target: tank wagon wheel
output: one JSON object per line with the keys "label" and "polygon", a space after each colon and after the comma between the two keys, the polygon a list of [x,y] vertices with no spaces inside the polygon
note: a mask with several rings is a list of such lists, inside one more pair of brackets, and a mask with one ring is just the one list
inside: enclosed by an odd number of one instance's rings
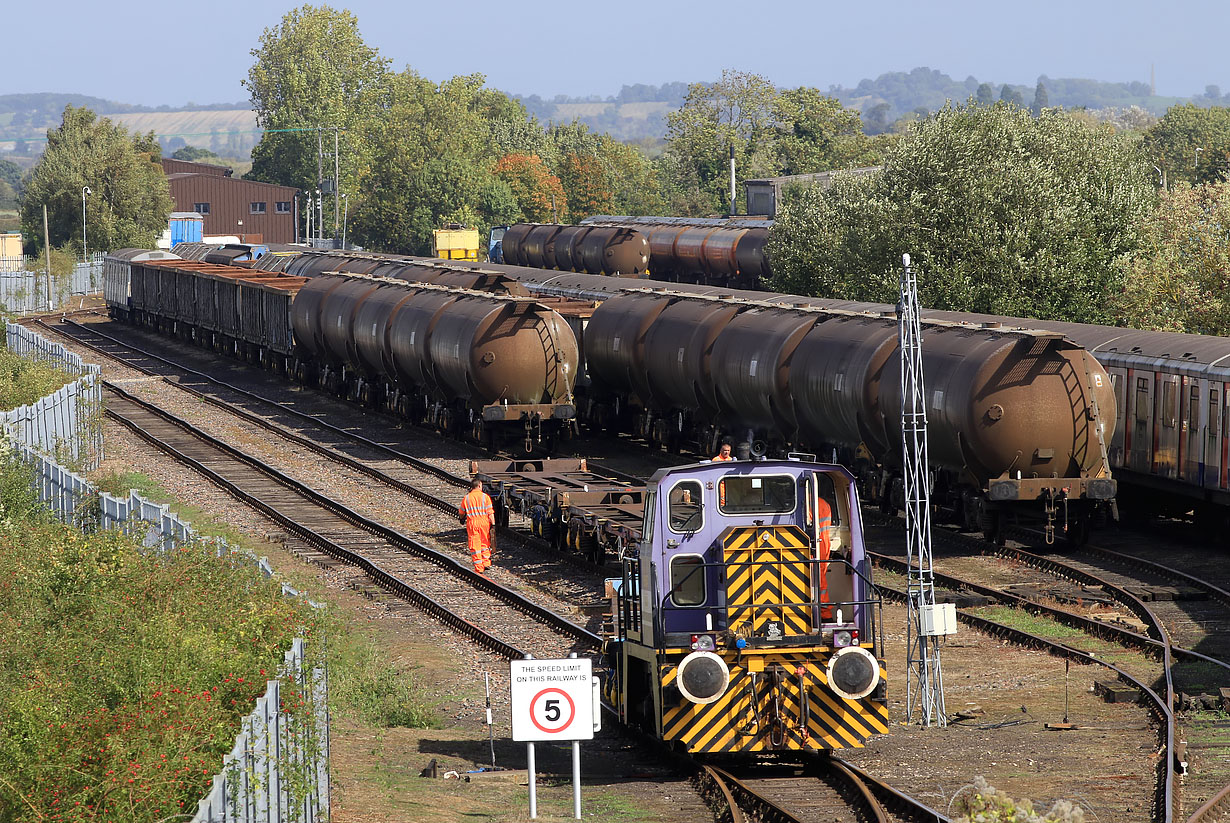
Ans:
{"label": "tank wagon wheel", "polygon": [[1074,549],[1085,545],[1089,542],[1090,534],[1091,518],[1087,515],[1080,515],[1072,518],[1069,523],[1067,532],[1064,538],[1065,545]]}
{"label": "tank wagon wheel", "polygon": [[979,528],[987,541],[999,546],[1006,545],[1006,536],[1004,532],[1004,518],[1001,512],[987,509],[983,507],[979,512]]}

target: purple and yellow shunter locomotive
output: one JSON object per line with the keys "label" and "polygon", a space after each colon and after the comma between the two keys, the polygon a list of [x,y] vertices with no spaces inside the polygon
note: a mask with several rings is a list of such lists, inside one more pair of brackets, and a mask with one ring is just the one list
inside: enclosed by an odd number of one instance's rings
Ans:
{"label": "purple and yellow shunter locomotive", "polygon": [[862,746],[869,737],[889,731],[881,625],[882,607],[864,548],[856,485],[851,474],[840,466],[792,460],[709,462],[657,471],[648,484],[640,542],[625,552],[622,577],[608,582],[616,619],[606,649],[610,670],[604,693],[623,719],[689,752],[721,755],[801,752]]}

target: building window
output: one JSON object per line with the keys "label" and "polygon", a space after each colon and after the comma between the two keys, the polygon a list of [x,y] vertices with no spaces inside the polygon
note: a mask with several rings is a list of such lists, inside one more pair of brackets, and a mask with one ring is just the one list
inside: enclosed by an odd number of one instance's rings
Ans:
{"label": "building window", "polygon": [[194,211],[204,216],[210,214],[210,202],[199,202],[194,204],[193,212]]}
{"label": "building window", "polygon": [[250,214],[265,214],[266,212],[267,202],[250,202]]}
{"label": "building window", "polygon": [[276,213],[281,214],[287,214],[291,213],[291,203],[288,201],[278,201],[276,204]]}

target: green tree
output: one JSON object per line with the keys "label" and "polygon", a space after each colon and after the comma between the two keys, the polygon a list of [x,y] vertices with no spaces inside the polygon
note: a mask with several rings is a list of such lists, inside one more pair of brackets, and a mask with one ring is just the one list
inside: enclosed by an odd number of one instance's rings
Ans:
{"label": "green tree", "polygon": [[976,93],[976,99],[979,105],[989,106],[993,105],[995,100],[995,94],[993,86],[989,83],[984,82],[978,86]]}
{"label": "green tree", "polygon": [[1012,87],[1008,84],[1004,84],[1001,89],[1000,101],[1008,103],[1019,107],[1023,105],[1023,98],[1020,90]]}
{"label": "green tree", "polygon": [[90,250],[110,250],[128,247],[150,248],[164,229],[173,206],[165,176],[160,165],[160,149],[153,133],[130,135],[125,128],[87,109],[67,106],[60,126],[47,132],[47,146],[38,164],[34,167],[22,195],[20,212],[23,230],[35,249],[41,249],[43,235],[42,206],[47,205],[50,239],[53,246],[70,245],[79,251],[82,237],[82,188],[88,186],[93,193],[87,199],[87,237]]}
{"label": "green tree", "polygon": [[1143,150],[1150,160],[1164,170],[1170,182],[1186,181],[1190,183],[1215,181],[1225,179],[1230,168],[1230,108],[1220,107],[1204,108],[1189,104],[1171,107],[1158,123],[1147,131],[1143,143]]}
{"label": "green tree", "polygon": [[676,183],[686,201],[697,204],[699,213],[720,212],[729,208],[729,160],[732,150],[740,176],[745,178],[769,175],[774,171],[771,148],[777,92],[772,83],[760,75],[724,69],[720,80],[712,84],[700,83],[691,85],[682,107],[668,115],[667,147],[685,176]]}
{"label": "green tree", "polygon": [[175,151],[170,155],[171,159],[193,162],[207,162],[221,159],[218,155],[207,149],[189,145],[185,145]]}
{"label": "green tree", "polygon": [[1157,208],[1142,221],[1142,247],[1139,253],[1125,262],[1126,284],[1120,303],[1121,319],[1127,324],[1141,328],[1223,336],[1230,335],[1230,183],[1222,182],[1194,185],[1181,183],[1162,195]]}
{"label": "green tree", "polygon": [[1046,87],[1043,82],[1039,80],[1035,89],[1034,99],[1031,108],[1031,112],[1036,118],[1041,112],[1041,111],[1049,106],[1049,100]]}
{"label": "green tree", "polygon": [[[367,45],[359,33],[357,20],[351,13],[324,6],[305,5],[286,13],[278,26],[264,30],[244,87],[250,92],[259,125],[267,130],[252,152],[253,166],[246,178],[314,190],[318,181],[318,143],[326,143],[325,151],[332,155],[334,128],[339,130],[340,191],[354,193],[363,142],[357,139],[360,124],[385,108],[389,60]],[[332,178],[332,158],[325,160],[323,178]]]}
{"label": "green tree", "polygon": [[844,108],[837,99],[825,96],[818,89],[802,87],[781,92],[774,102],[776,127],[775,144],[776,174],[788,175],[873,164],[878,161],[867,137],[863,133],[859,111]]}
{"label": "green tree", "polygon": [[482,115],[490,101],[483,96],[483,75],[458,76],[437,86],[409,69],[389,78],[387,94],[388,106],[381,116],[362,123],[357,136],[368,148],[362,157],[350,215],[356,238],[370,246],[403,253],[428,253],[433,230],[448,222],[460,222],[485,228],[492,209],[500,210],[499,219],[508,219],[511,197],[507,187],[500,188],[489,172],[492,163],[488,121]]}
{"label": "green tree", "polygon": [[1117,263],[1137,250],[1139,220],[1151,210],[1155,195],[1144,164],[1130,146],[1106,128],[1091,128],[1051,108],[1035,119],[1025,110],[1001,103],[993,106],[946,107],[915,127],[887,151],[882,173],[859,178],[838,178],[829,190],[807,189],[779,215],[769,238],[776,290],[842,298],[896,302],[899,256],[908,251],[919,265],[923,304],[938,308],[1089,322],[1113,320],[1113,296],[1122,290],[1123,274]]}

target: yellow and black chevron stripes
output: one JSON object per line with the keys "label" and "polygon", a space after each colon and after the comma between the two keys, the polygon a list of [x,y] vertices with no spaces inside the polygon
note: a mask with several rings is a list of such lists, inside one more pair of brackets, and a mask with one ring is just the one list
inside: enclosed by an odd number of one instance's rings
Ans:
{"label": "yellow and black chevron stripes", "polygon": [[[677,701],[664,706],[662,722],[663,739],[683,742],[688,751],[719,753],[833,749],[862,747],[870,735],[888,733],[888,715],[886,703],[869,698],[849,702],[827,689],[826,656],[781,654],[766,657],[763,672],[754,674],[728,658],[732,682],[719,700],[707,705],[696,705],[678,695],[677,689],[671,689],[677,670],[673,663],[661,666],[664,700]],[[796,670],[803,666],[802,685],[806,693],[806,708],[801,697],[800,678]],[[887,677],[881,660],[881,678]]]}
{"label": "yellow and black chevron stripes", "polygon": [[770,622],[780,622],[786,637],[813,634],[811,604],[815,599],[812,595],[810,554],[811,548],[807,535],[795,525],[767,527],[743,527],[730,529],[723,537],[723,557],[727,573],[727,594],[728,625],[732,631],[762,635]]}

